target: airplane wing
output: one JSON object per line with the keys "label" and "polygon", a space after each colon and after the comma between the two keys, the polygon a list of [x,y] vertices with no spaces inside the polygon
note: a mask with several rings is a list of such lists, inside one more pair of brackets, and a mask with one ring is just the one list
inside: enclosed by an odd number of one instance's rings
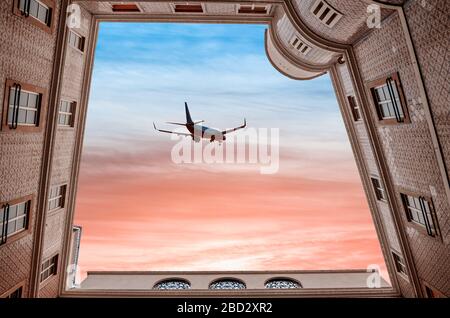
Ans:
{"label": "airplane wing", "polygon": [[234,128],[222,131],[223,136],[224,135],[228,133],[233,132],[246,127],[246,119],[244,119],[244,124],[241,126]]}
{"label": "airplane wing", "polygon": [[158,129],[155,124],[156,123],[153,123],[154,127],[156,130],[161,132],[175,134],[181,136],[188,136],[192,137],[192,134],[188,133],[175,132],[166,130]]}

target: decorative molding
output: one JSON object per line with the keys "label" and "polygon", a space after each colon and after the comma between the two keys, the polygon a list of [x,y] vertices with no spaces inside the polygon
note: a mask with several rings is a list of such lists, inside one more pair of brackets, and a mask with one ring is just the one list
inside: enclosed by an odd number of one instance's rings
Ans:
{"label": "decorative molding", "polygon": [[[266,30],[265,35],[265,47],[266,55],[269,61],[274,68],[282,74],[289,78],[290,78],[294,80],[306,80],[313,79],[325,74],[326,72],[322,71],[318,74],[307,77],[295,77],[290,74],[289,74],[284,70],[279,67],[275,62],[270,55],[268,46],[269,44],[270,30]],[[279,54],[283,56],[278,50],[276,45],[274,43],[274,48],[276,49]]]}
{"label": "decorative molding", "polygon": [[29,297],[38,297],[40,286],[40,271],[43,249],[48,200],[48,190],[50,189],[54,147],[57,129],[57,119],[58,115],[62,76],[66,51],[66,43],[65,38],[66,30],[65,23],[67,14],[66,10],[69,0],[61,0],[59,10],[58,24],[54,20],[52,25],[58,25],[54,55],[55,59],[53,64],[52,77],[48,101],[46,126],[45,127],[43,153],[40,175],[39,187],[36,212],[34,238],[33,243],[31,273],[30,271]]}
{"label": "decorative molding", "polygon": [[312,30],[302,19],[297,12],[293,3],[293,0],[285,0],[283,7],[285,12],[292,24],[301,35],[307,40],[318,47],[331,52],[335,52],[342,53],[350,47],[350,45],[341,42],[333,41],[324,38]]}
{"label": "decorative molding", "polygon": [[329,70],[336,61],[326,64],[316,64],[310,63],[305,60],[303,60],[293,54],[284,46],[279,37],[277,32],[275,31],[275,27],[272,22],[269,26],[268,31],[274,45],[274,46],[281,55],[294,66],[309,72],[325,72]]}
{"label": "decorative molding", "polygon": [[[63,243],[63,249],[61,252],[61,263],[63,268],[67,269],[69,265],[71,250],[71,237],[74,218],[75,206],[81,158],[81,154],[84,138],[85,127],[86,123],[87,109],[92,77],[94,59],[98,32],[99,28],[99,24],[92,16],[90,23],[90,30],[87,42],[83,73],[82,94],[78,108],[78,123],[76,127],[75,138],[75,144],[73,152],[71,173],[69,185],[70,193],[67,194],[68,199],[66,202],[67,212]],[[58,291],[61,295],[65,290],[66,282],[68,274],[67,270],[61,270],[59,278],[59,284]]]}
{"label": "decorative molding", "polygon": [[105,297],[120,298],[128,298],[167,297],[203,297],[207,298],[224,297],[253,297],[258,298],[273,297],[320,298],[339,298],[343,297],[358,298],[384,298],[401,297],[399,293],[390,288],[367,289],[355,288],[325,289],[268,289],[252,290],[248,289],[234,290],[187,290],[166,290],[162,291],[154,290],[143,291],[123,290],[78,290],[73,289],[62,293],[59,297],[66,298],[86,298],[101,298]]}

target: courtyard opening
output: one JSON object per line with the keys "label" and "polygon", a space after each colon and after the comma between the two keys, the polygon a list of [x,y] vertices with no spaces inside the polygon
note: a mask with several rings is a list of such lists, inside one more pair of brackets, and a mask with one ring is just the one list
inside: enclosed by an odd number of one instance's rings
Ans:
{"label": "courtyard opening", "polygon": [[[329,76],[325,75],[311,81],[294,81],[278,72],[268,61],[264,48],[265,25],[137,23],[101,22],[98,36],[77,197],[74,224],[83,228],[79,262],[82,280],[88,271],[111,271],[304,270],[353,269],[379,268],[383,277],[389,279],[358,171]],[[223,142],[203,140],[197,143],[189,137],[177,137],[154,129],[154,123],[158,129],[188,133],[186,129],[166,122],[186,122],[184,102],[188,102],[193,121],[205,120],[204,125],[224,129],[240,126],[245,118],[247,127],[229,134]],[[207,160],[204,156],[197,162],[174,161],[174,149],[187,142],[193,152],[200,145],[217,159],[217,153],[222,151],[224,160]],[[226,153],[238,154],[239,145],[246,150],[244,159],[226,161]],[[252,148],[259,154],[252,160]]]}

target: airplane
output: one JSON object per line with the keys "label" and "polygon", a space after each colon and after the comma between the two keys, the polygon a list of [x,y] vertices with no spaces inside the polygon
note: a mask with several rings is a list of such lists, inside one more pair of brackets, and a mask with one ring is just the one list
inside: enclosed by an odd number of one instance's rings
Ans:
{"label": "airplane", "polygon": [[246,120],[244,117],[244,124],[238,127],[222,131],[204,126],[199,124],[204,122],[204,120],[194,122],[191,117],[188,106],[187,102],[185,102],[186,123],[168,122],[166,123],[177,125],[184,126],[188,129],[189,133],[176,132],[157,128],[154,122],[153,123],[154,129],[160,132],[175,134],[181,136],[191,137],[195,142],[199,142],[202,138],[211,140],[210,142],[218,141],[220,143],[226,140],[226,134],[233,132],[246,127]]}

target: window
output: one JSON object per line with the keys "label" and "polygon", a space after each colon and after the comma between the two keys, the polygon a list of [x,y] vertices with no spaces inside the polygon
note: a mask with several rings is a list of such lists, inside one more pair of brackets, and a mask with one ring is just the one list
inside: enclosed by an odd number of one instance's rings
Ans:
{"label": "window", "polygon": [[155,284],[154,289],[163,290],[179,290],[190,289],[191,287],[190,283],[185,280],[181,279],[167,279]]}
{"label": "window", "polygon": [[141,12],[140,8],[135,4],[131,4],[133,3],[129,4],[113,4],[112,7],[112,11],[115,12]]}
{"label": "window", "polygon": [[82,52],[84,52],[85,39],[86,38],[78,34],[71,30],[69,30],[69,35],[68,41],[69,45],[77,49]]}
{"label": "window", "polygon": [[292,279],[282,278],[276,278],[268,280],[265,284],[265,288],[272,289],[296,289],[301,288],[301,285],[296,281]]}
{"label": "window", "polygon": [[247,5],[246,5],[240,5],[238,11],[239,14],[267,14],[268,12],[268,6]]}
{"label": "window", "polygon": [[426,297],[429,298],[436,298],[435,295],[434,290],[427,286],[425,286]]}
{"label": "window", "polygon": [[58,123],[59,126],[72,127],[74,127],[75,117],[74,119],[76,104],[76,102],[70,102],[65,100],[61,100],[59,108]]}
{"label": "window", "polygon": [[386,78],[372,82],[370,86],[373,99],[377,112],[379,120],[388,123],[402,123],[409,120],[406,110],[406,105],[398,74],[394,74]]}
{"label": "window", "polygon": [[53,18],[53,14],[54,0],[16,0],[16,3],[14,11],[16,14],[27,18],[30,17],[30,22],[50,32]]}
{"label": "window", "polygon": [[174,12],[177,13],[203,13],[203,8],[201,4],[175,4],[174,7]]}
{"label": "window", "polygon": [[401,195],[405,210],[406,210],[407,216],[408,221],[418,225],[426,229],[428,236],[436,236],[436,230],[433,219],[432,211],[432,207],[431,202],[422,197],[417,197],[410,195],[401,193]]}
{"label": "window", "polygon": [[6,90],[3,116],[2,129],[3,127],[15,130],[32,131],[36,131],[42,126],[40,121],[41,115],[41,107],[43,104],[43,90],[31,85],[18,83],[10,80],[8,80],[6,84]]}
{"label": "window", "polygon": [[0,215],[0,245],[5,244],[9,238],[24,231],[28,229],[31,204],[31,197],[26,197],[9,203],[5,203],[1,206]]}
{"label": "window", "polygon": [[392,252],[394,262],[396,269],[397,272],[403,275],[407,276],[407,272],[405,263],[404,259],[400,255],[395,252]]}
{"label": "window", "polygon": [[56,275],[57,271],[58,255],[56,255],[44,261],[41,265],[40,281],[41,283],[48,279],[49,278],[54,275]]}
{"label": "window", "polygon": [[209,289],[226,289],[224,290],[231,289],[246,289],[246,286],[242,281],[234,279],[222,279],[214,282],[210,284]]}
{"label": "window", "polygon": [[310,10],[316,18],[317,18],[325,25],[330,28],[334,27],[338,21],[342,18],[342,14],[340,13],[326,2],[323,0],[317,0],[313,5]]}
{"label": "window", "polygon": [[350,96],[347,96],[348,101],[351,109],[354,121],[360,121],[361,119],[360,107],[356,101],[356,100],[355,96]]}
{"label": "window", "polygon": [[70,288],[77,287],[78,283],[77,277],[78,269],[78,264],[80,248],[80,243],[82,232],[82,226],[73,225],[72,229],[72,233],[70,243],[69,265],[71,264],[68,271],[68,281],[70,284]]}
{"label": "window", "polygon": [[375,177],[371,177],[371,179],[374,190],[377,200],[382,201],[387,201],[385,190],[381,183],[381,181],[380,179]]}
{"label": "window", "polygon": [[0,295],[0,298],[12,299],[13,298],[22,298],[23,294],[23,290],[24,288],[25,282],[21,282]]}
{"label": "window", "polygon": [[423,285],[424,285],[425,297],[428,298],[446,298],[443,293],[439,292],[439,291],[432,287],[428,284],[424,282]]}
{"label": "window", "polygon": [[22,286],[18,288],[6,297],[7,298],[11,299],[16,298],[22,298],[23,287]]}
{"label": "window", "polygon": [[291,38],[290,44],[300,53],[306,56],[311,50],[312,48],[304,43],[303,41],[298,38],[300,37],[295,36]]}
{"label": "window", "polygon": [[48,208],[49,212],[50,211],[56,210],[64,207],[65,200],[66,186],[67,185],[61,185],[59,186],[55,186],[50,189]]}
{"label": "window", "polygon": [[29,125],[36,126],[38,123],[38,114],[40,103],[40,94],[35,93],[30,91],[23,90],[19,84],[16,84],[14,87],[10,88],[10,93],[8,115],[8,124],[11,127],[17,127],[17,125]]}

